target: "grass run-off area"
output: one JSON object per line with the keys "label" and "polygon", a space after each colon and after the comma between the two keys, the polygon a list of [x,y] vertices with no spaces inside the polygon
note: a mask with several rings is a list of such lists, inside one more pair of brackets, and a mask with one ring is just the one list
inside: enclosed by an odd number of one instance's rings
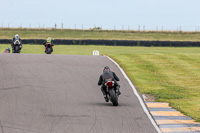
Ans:
{"label": "grass run-off area", "polygon": [[[145,93],[154,95],[156,97],[156,101],[164,102],[168,102],[174,108],[180,111],[196,120],[200,123],[200,48],[192,47],[184,47],[180,48],[170,47],[134,47],[112,46],[98,46],[62,45],[54,46],[54,50],[53,54],[86,55],[91,55],[93,50],[99,50],[101,55],[107,55],[111,57],[120,64],[120,65],[125,71],[136,87],[142,94]],[[24,45],[21,53],[27,53],[44,54],[44,46],[40,45]],[[2,53],[4,49],[10,46],[1,44],[0,47],[0,52]]]}
{"label": "grass run-off area", "polygon": [[47,39],[47,37],[51,37],[53,39],[95,39],[100,40],[104,39],[105,40],[142,40],[142,41],[146,40],[153,41],[151,40],[158,41],[200,41],[200,32],[176,32],[164,31],[160,32],[152,31],[142,31],[120,30],[85,30],[55,29],[33,29],[15,28],[17,29],[11,28],[0,28],[0,39],[11,39],[13,38],[15,34],[19,34],[22,40],[25,39]]}

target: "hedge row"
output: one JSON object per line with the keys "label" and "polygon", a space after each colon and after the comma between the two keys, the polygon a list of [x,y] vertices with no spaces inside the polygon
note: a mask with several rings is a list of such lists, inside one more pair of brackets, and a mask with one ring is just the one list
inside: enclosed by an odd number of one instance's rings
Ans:
{"label": "hedge row", "polygon": [[[124,40],[69,40],[55,39],[53,41],[55,45],[90,45],[100,45],[117,46],[148,46],[146,47],[155,46],[160,46],[165,47],[169,46],[176,47],[186,47],[190,46],[195,47],[200,47],[200,42],[194,42],[186,41],[188,42],[176,41],[142,41]],[[25,39],[21,41],[23,42],[21,43],[26,44],[41,44],[45,41],[41,39]],[[10,44],[11,40],[9,39],[0,39],[0,44]]]}

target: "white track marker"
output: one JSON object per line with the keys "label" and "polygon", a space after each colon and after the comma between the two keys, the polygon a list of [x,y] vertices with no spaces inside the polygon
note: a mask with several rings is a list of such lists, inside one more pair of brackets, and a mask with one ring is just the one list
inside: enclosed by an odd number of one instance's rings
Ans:
{"label": "white track marker", "polygon": [[93,55],[95,55],[99,56],[99,51],[97,50],[93,50]]}
{"label": "white track marker", "polygon": [[133,90],[134,93],[137,97],[144,111],[150,120],[153,125],[157,131],[158,133],[162,133],[160,129],[152,117],[150,113],[146,107],[145,104],[140,96],[137,91],[135,87],[124,71],[114,60],[107,56],[106,57],[112,61],[120,70],[125,78],[126,79]]}

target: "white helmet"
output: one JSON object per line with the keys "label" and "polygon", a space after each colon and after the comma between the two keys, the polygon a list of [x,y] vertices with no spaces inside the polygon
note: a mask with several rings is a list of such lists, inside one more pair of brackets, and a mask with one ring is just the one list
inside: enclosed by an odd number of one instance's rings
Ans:
{"label": "white helmet", "polygon": [[15,39],[19,40],[19,35],[17,33],[15,36]]}
{"label": "white helmet", "polygon": [[19,37],[18,33],[17,35],[16,33],[15,37]]}

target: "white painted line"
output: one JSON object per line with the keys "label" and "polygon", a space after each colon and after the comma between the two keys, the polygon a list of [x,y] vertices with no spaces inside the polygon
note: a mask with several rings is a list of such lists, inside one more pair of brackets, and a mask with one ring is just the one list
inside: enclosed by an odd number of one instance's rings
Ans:
{"label": "white painted line", "polygon": [[158,133],[162,133],[160,129],[150,114],[150,113],[146,107],[145,104],[140,96],[137,91],[135,87],[124,71],[114,60],[107,56],[106,57],[112,61],[120,70],[125,78],[126,79],[133,90],[134,93],[137,97],[144,111],[150,120],[153,125],[157,131]]}

